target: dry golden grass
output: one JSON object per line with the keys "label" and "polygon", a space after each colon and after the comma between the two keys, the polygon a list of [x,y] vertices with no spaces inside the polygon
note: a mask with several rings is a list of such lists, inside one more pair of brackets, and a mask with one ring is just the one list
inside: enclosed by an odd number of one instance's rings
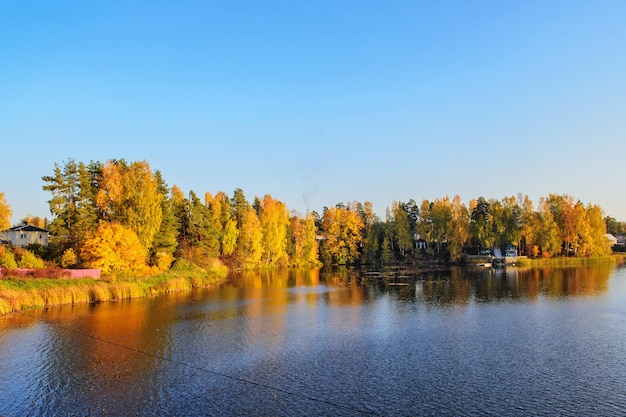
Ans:
{"label": "dry golden grass", "polygon": [[94,303],[153,296],[173,292],[189,291],[197,287],[204,287],[212,285],[224,280],[227,274],[227,269],[221,264],[215,263],[208,271],[192,266],[187,266],[183,269],[171,272],[167,275],[137,278],[111,277],[108,281],[87,279],[69,280],[63,279],[27,278],[13,278],[0,280],[0,315],[32,308],[67,304]]}
{"label": "dry golden grass", "polygon": [[0,298],[0,316],[3,315],[7,314],[13,311],[11,304],[5,299],[4,298]]}

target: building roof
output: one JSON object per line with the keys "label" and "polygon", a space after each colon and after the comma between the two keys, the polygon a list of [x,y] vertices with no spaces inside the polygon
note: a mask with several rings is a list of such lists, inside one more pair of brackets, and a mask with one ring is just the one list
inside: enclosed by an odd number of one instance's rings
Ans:
{"label": "building roof", "polygon": [[49,233],[49,231],[45,229],[35,226],[27,224],[21,224],[23,225],[15,226],[9,229],[11,231],[38,232]]}

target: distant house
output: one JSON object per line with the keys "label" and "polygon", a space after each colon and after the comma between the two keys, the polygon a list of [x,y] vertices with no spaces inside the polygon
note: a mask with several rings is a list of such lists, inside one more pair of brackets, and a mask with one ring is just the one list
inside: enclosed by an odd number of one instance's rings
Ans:
{"label": "distant house", "polygon": [[605,236],[609,241],[612,246],[615,246],[618,242],[618,240],[614,235],[610,234],[605,234]]}
{"label": "distant house", "polygon": [[49,230],[26,224],[21,224],[23,225],[16,226],[4,231],[0,232],[0,237],[2,241],[6,241],[14,246],[23,247],[33,244],[39,244],[46,247],[48,244]]}
{"label": "distant house", "polygon": [[505,252],[505,257],[516,257],[518,256],[518,252],[516,247],[512,244],[508,244],[506,247]]}
{"label": "distant house", "polygon": [[414,234],[415,248],[421,250],[422,252],[426,250],[428,245],[427,246],[427,241],[420,236],[418,233]]}

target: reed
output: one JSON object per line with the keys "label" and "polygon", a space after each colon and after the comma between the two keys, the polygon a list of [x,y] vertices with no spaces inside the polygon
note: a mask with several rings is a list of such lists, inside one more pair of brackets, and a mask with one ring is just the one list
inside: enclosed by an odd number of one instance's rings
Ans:
{"label": "reed", "polygon": [[560,257],[550,258],[520,259],[517,266],[526,267],[572,267],[579,266],[596,265],[616,262],[616,258],[613,256],[607,256],[603,257]]}
{"label": "reed", "polygon": [[191,264],[185,264],[162,275],[146,277],[113,276],[106,280],[54,278],[10,277],[0,280],[0,315],[27,309],[66,304],[91,303],[114,301],[153,296],[174,292],[189,291],[194,288],[210,286],[223,281],[229,272],[220,262],[205,269],[200,268]]}
{"label": "reed", "polygon": [[4,298],[0,298],[0,316],[7,314],[13,311],[12,305],[5,299]]}

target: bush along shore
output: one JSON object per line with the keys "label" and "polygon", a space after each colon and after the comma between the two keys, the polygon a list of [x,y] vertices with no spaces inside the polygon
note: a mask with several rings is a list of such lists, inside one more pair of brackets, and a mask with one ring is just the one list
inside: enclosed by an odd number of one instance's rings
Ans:
{"label": "bush along shore", "polygon": [[11,276],[10,271],[8,275],[0,279],[0,315],[30,309],[67,304],[92,303],[156,296],[172,292],[187,291],[197,288],[212,286],[224,281],[228,274],[228,268],[220,264],[214,264],[206,268],[202,268],[189,264],[183,264],[162,275],[143,277],[109,276],[98,279],[86,278],[70,279],[62,277],[58,278],[37,278],[18,276]]}

